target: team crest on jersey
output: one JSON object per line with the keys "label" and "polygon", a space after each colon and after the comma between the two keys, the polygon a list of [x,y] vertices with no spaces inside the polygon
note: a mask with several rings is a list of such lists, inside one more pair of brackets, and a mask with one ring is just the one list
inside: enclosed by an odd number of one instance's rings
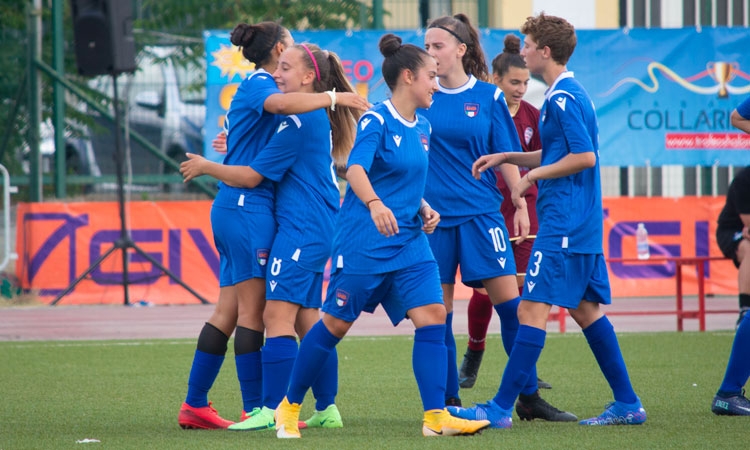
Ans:
{"label": "team crest on jersey", "polygon": [[349,299],[350,295],[349,293],[343,290],[339,289],[337,289],[336,294],[336,302],[337,306],[342,307],[346,305]]}
{"label": "team crest on jersey", "polygon": [[465,103],[464,106],[464,113],[470,118],[476,117],[478,115],[479,111],[479,104],[475,103]]}
{"label": "team crest on jersey", "polygon": [[526,127],[524,131],[524,139],[527,146],[530,142],[533,136],[534,131],[533,130],[531,127]]}
{"label": "team crest on jersey", "polygon": [[256,252],[256,258],[259,265],[264,266],[266,265],[269,257],[269,253],[270,253],[269,249],[258,249]]}
{"label": "team crest on jersey", "polygon": [[424,134],[420,134],[420,141],[423,147],[426,152],[429,151],[429,138]]}

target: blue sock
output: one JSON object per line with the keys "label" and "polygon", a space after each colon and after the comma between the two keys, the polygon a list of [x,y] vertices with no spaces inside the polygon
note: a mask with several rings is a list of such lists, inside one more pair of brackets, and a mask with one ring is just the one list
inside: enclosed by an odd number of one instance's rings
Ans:
{"label": "blue sock", "polygon": [[298,351],[298,346],[295,338],[287,336],[267,337],[263,349],[262,347],[261,353],[263,380],[263,406],[275,410],[283,399],[287,391],[292,370]]}
{"label": "blue sock", "polygon": [[738,327],[734,340],[724,378],[718,393],[725,397],[740,395],[743,387],[750,376],[750,314],[746,314]]}
{"label": "blue sock", "polygon": [[225,358],[224,354],[220,355],[206,353],[197,349],[195,352],[188,383],[188,390],[185,402],[189,405],[196,408],[204,407],[208,406],[208,393],[214,382],[219,372]]}
{"label": "blue sock", "polygon": [[340,339],[330,333],[322,321],[318,321],[305,336],[300,345],[297,359],[294,364],[287,394],[288,402],[301,404],[307,391],[317,379]]}
{"label": "blue sock", "polygon": [[262,363],[260,350],[253,352],[235,355],[235,360],[237,375],[241,391],[243,404],[243,409],[246,413],[250,413],[254,408],[258,408],[262,406]]}
{"label": "blue sock", "polygon": [[612,391],[616,401],[631,404],[637,402],[638,398],[632,387],[626,367],[613,326],[606,316],[603,316],[585,329],[582,330],[595,357]]}
{"label": "blue sock", "polygon": [[498,314],[501,326],[501,332],[502,344],[508,357],[511,353],[518,330],[519,324],[517,313],[518,306],[520,302],[520,297],[495,305],[494,308]]}
{"label": "blue sock", "polygon": [[447,374],[445,390],[445,400],[452,398],[459,398],[459,384],[458,377],[457,354],[455,338],[452,330],[453,312],[449,312],[446,317],[446,322],[444,340],[447,351],[447,359],[448,363],[447,368]]}
{"label": "blue sock", "polygon": [[[517,311],[520,300],[520,296],[494,306],[495,309],[499,316],[501,325],[501,335],[503,346],[507,355],[511,354],[513,346],[519,327],[519,321],[517,315]],[[529,376],[527,384],[523,389],[521,393],[527,395],[532,395],[538,390],[537,379],[536,366],[534,366],[533,371]]]}
{"label": "blue sock", "polygon": [[312,389],[316,402],[315,410],[322,411],[334,403],[338,390],[338,360],[336,348],[334,348],[330,354],[318,377],[312,385]]}
{"label": "blue sock", "polygon": [[[445,386],[446,374],[451,363],[447,358],[445,345],[446,325],[432,325],[416,329],[415,333],[412,357],[413,370],[420,393],[425,411],[444,408],[446,395]],[[454,359],[452,365],[456,365]]]}
{"label": "blue sock", "polygon": [[535,372],[534,368],[543,348],[547,331],[522,324],[518,330],[514,345],[503,373],[501,384],[496,395],[493,400],[502,408],[508,410],[512,408],[518,396],[522,391],[531,375]]}

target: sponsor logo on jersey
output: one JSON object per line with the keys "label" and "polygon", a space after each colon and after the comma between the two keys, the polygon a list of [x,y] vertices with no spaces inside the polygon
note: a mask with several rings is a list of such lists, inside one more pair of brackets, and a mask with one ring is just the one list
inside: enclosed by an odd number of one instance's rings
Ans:
{"label": "sponsor logo on jersey", "polygon": [[479,104],[475,103],[465,103],[464,106],[464,113],[470,118],[476,117],[478,115],[479,111]]}
{"label": "sponsor logo on jersey", "polygon": [[363,118],[360,123],[361,130],[365,130],[365,129],[369,124],[372,120],[371,118]]}
{"label": "sponsor logo on jersey", "polygon": [[535,287],[536,283],[532,281],[528,281],[527,284],[527,288],[530,294],[532,292]]}
{"label": "sponsor logo on jersey", "polygon": [[505,268],[506,260],[506,258],[497,258],[497,260],[500,265],[503,269]]}
{"label": "sponsor logo on jersey", "polygon": [[256,252],[256,258],[259,265],[264,266],[266,265],[269,257],[269,253],[270,253],[269,249],[258,249]]}
{"label": "sponsor logo on jersey", "polygon": [[556,98],[555,103],[564,111],[565,111],[566,103],[567,98],[563,96]]}
{"label": "sponsor logo on jersey", "polygon": [[393,138],[394,142],[396,143],[397,147],[400,147],[400,142],[401,144],[402,137],[398,135],[394,135]]}
{"label": "sponsor logo on jersey", "polygon": [[420,134],[420,141],[425,151],[429,151],[429,138],[424,134]]}
{"label": "sponsor logo on jersey", "polygon": [[524,131],[524,139],[527,146],[530,142],[533,136],[534,132],[532,127],[526,127]]}
{"label": "sponsor logo on jersey", "polygon": [[280,123],[278,128],[277,130],[277,134],[281,132],[289,126],[289,124],[285,121],[284,121]]}
{"label": "sponsor logo on jersey", "polygon": [[277,287],[278,282],[274,280],[270,280],[272,281],[269,281],[269,284],[272,292],[274,292],[276,287]]}
{"label": "sponsor logo on jersey", "polygon": [[336,302],[337,306],[342,307],[346,305],[349,299],[350,295],[349,293],[343,290],[339,289],[337,289],[336,294]]}

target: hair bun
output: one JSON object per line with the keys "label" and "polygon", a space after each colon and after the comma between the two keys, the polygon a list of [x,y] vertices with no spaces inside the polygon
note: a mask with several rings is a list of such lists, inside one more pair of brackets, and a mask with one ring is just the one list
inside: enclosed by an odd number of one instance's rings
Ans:
{"label": "hair bun", "polygon": [[520,42],[521,42],[519,37],[513,34],[507,34],[504,39],[504,47],[503,52],[513,54],[520,54]]}
{"label": "hair bun", "polygon": [[394,55],[401,49],[402,43],[402,39],[394,34],[389,33],[383,36],[382,36],[379,42],[379,48],[382,55],[387,58]]}
{"label": "hair bun", "polygon": [[248,47],[252,42],[255,36],[256,32],[256,28],[253,26],[246,23],[239,23],[230,34],[230,39],[231,43],[237,46],[242,47]]}

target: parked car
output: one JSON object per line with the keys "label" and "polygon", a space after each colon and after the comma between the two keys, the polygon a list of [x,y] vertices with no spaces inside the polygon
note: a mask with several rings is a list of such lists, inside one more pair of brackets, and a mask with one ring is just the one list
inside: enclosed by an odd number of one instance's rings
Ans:
{"label": "parked car", "polygon": [[[138,55],[137,70],[133,75],[119,75],[118,84],[121,99],[127,99],[128,109],[121,113],[129,128],[140,134],[163,154],[179,162],[185,159],[185,152],[202,154],[205,116],[205,59],[193,57],[187,65],[176,57],[178,49],[174,47],[147,47]],[[90,133],[96,161],[103,175],[115,174],[116,169],[114,157],[115,145],[113,123],[96,112],[91,112],[95,123]],[[176,172],[135,140],[122,139],[122,149],[134,175],[165,174]],[[90,87],[111,97],[113,93],[112,76],[101,76],[91,80]]]}
{"label": "parked car", "polygon": [[[74,136],[67,128],[64,135],[65,137],[65,156],[67,173],[75,175],[92,175],[97,176],[101,174],[95,158],[92,145],[90,140]],[[51,120],[49,119],[44,121],[40,125],[40,153],[41,157],[42,173],[50,173],[54,172],[55,143],[54,138],[54,127]],[[30,172],[30,147],[26,144],[22,148],[22,157],[21,162],[23,172],[27,174]]]}

